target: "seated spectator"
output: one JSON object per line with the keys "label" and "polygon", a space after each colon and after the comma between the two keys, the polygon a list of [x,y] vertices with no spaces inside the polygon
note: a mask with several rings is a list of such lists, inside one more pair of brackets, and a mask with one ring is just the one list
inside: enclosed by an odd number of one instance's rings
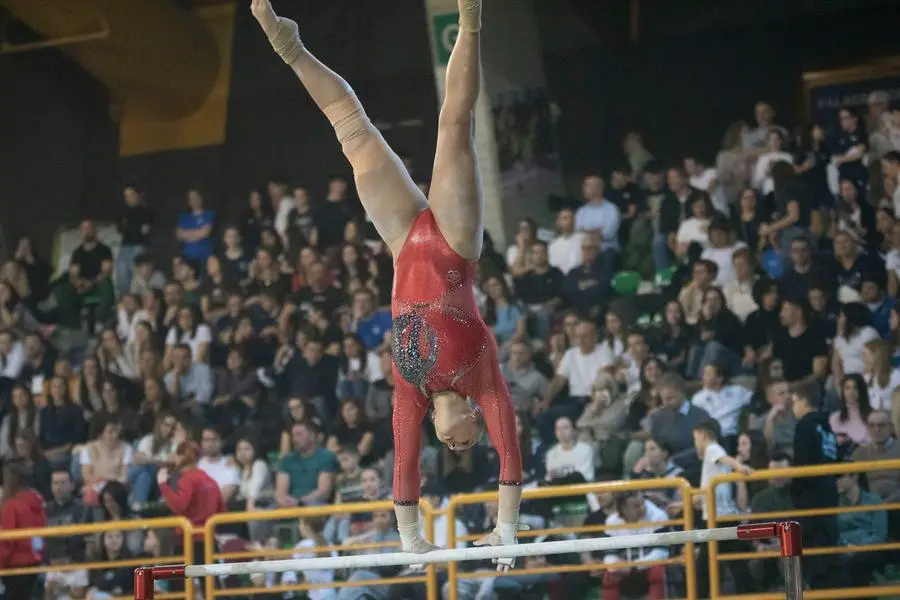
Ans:
{"label": "seated spectator", "polygon": [[855,303],[842,304],[837,323],[837,334],[834,340],[834,354],[832,360],[832,373],[836,381],[842,380],[845,375],[858,374],[863,373],[864,367],[862,355],[865,344],[872,340],[880,338],[877,332],[871,325],[871,314],[863,304]]}
{"label": "seated spectator", "polygon": [[797,420],[791,408],[791,398],[790,385],[785,380],[778,378],[772,378],[764,388],[765,397],[768,408],[764,415],[757,415],[750,427],[762,431],[768,446],[769,452],[773,455],[780,452],[791,453],[794,445],[794,434],[797,424]]}
{"label": "seated spectator", "polygon": [[436,469],[438,477],[429,481],[437,483],[448,494],[468,493],[483,488],[492,478],[498,465],[489,463],[490,456],[484,445],[479,444],[462,451],[453,451],[443,444],[437,451],[437,460]]}
{"label": "seated spectator", "polygon": [[[860,474],[848,473],[837,478],[837,487],[839,495],[839,507],[850,507],[872,506],[874,510],[863,512],[839,513],[837,517],[839,545],[852,547],[888,543],[888,520],[887,511],[878,508],[884,501],[876,495],[862,488],[860,484]],[[868,552],[860,552],[851,555],[847,571],[853,584],[859,586],[870,585],[873,571],[881,566],[884,559],[880,554]]]}
{"label": "seated spectator", "polygon": [[148,377],[143,381],[143,396],[139,404],[138,415],[139,422],[138,429],[142,432],[153,432],[158,419],[163,416],[173,412],[173,407],[171,401],[166,392],[164,385],[159,379]]}
{"label": "seated spectator", "polygon": [[[663,441],[648,439],[645,443],[644,454],[633,467],[631,475],[634,479],[659,479],[680,477],[684,471],[671,460],[672,453],[670,447]],[[679,490],[675,488],[665,488],[658,490],[643,491],[645,497],[672,516],[681,512],[681,499]]]}
{"label": "seated spectator", "polygon": [[[313,549],[325,547],[329,545],[323,534],[325,523],[324,519],[312,518],[299,519],[298,527],[301,539],[294,547],[295,552],[291,557],[295,559],[331,557],[339,556],[337,552],[319,551],[314,553]],[[320,569],[309,569],[301,573],[293,572],[286,572],[281,578],[280,585],[294,585],[300,583],[309,585],[322,586],[311,589],[307,594],[310,600],[336,600],[339,591],[328,587],[335,582],[335,575],[334,570]],[[264,575],[253,577],[253,585],[257,587],[269,587],[276,583],[277,576]]]}
{"label": "seated spectator", "polygon": [[700,319],[705,293],[711,286],[717,275],[717,268],[714,262],[700,259],[691,266],[692,279],[679,291],[678,300],[682,308],[685,322],[689,325],[696,325]]}
{"label": "seated spectator", "polygon": [[[791,493],[791,481],[787,479],[776,478],[768,481],[768,485],[759,491],[752,495],[750,502],[750,512],[755,513],[784,512],[794,509]],[[775,453],[767,465],[769,469],[783,469],[791,466],[791,457],[784,453]]]}
{"label": "seated spectator", "polygon": [[111,417],[102,416],[96,424],[97,437],[82,448],[79,460],[81,476],[83,483],[83,497],[88,504],[98,504],[98,495],[106,483],[112,481],[126,483],[128,470],[133,460],[134,452],[131,446],[120,438],[121,427],[120,423]]}
{"label": "seated spectator", "polygon": [[[581,320],[575,328],[573,341],[577,345],[566,351],[546,394],[534,409],[534,414],[544,442],[552,442],[556,419],[564,415],[572,421],[577,420],[590,398],[593,383],[600,371],[614,364],[614,357],[597,342],[596,326],[591,321]],[[557,398],[567,383],[569,397]]]}
{"label": "seated spectator", "polygon": [[282,458],[290,452],[292,447],[292,436],[291,432],[294,424],[310,421],[317,429],[321,429],[322,423],[315,413],[315,408],[303,399],[298,397],[293,397],[288,399],[285,405],[284,417],[280,427],[281,431],[279,449],[279,456]]}
{"label": "seated spectator", "polygon": [[869,404],[867,388],[861,374],[846,375],[841,383],[839,409],[831,413],[829,417],[829,423],[839,445],[849,444],[862,445],[870,443],[866,422],[872,410]]}
{"label": "seated spectator", "polygon": [[484,316],[485,322],[491,329],[497,342],[500,355],[502,360],[508,357],[511,344],[515,342],[525,340],[527,335],[526,326],[526,315],[521,306],[515,301],[509,288],[501,277],[491,276],[485,280],[483,287],[487,298]]}
{"label": "seated spectator", "polygon": [[789,251],[790,261],[779,281],[781,294],[783,298],[799,299],[808,297],[811,286],[815,282],[826,279],[825,268],[813,260],[813,249],[809,240],[804,237],[797,237],[785,243]]}
{"label": "seated spectator", "polygon": [[586,235],[581,239],[582,263],[568,272],[564,281],[564,295],[569,307],[583,314],[595,317],[599,314],[600,308],[604,303],[604,297],[608,295],[613,274],[612,267],[600,259],[600,245],[595,235]]}
{"label": "seated spectator", "polygon": [[137,444],[132,464],[128,470],[128,479],[131,489],[132,501],[134,505],[141,507],[149,501],[152,495],[158,469],[173,462],[175,452],[179,443],[184,440],[178,435],[178,422],[174,415],[163,413],[157,417],[153,427],[152,432],[141,438]]}
{"label": "seated spectator", "polygon": [[118,387],[111,381],[104,381],[102,388],[103,409],[93,414],[90,421],[90,434],[94,435],[99,431],[96,427],[102,427],[104,420],[113,419],[119,422],[121,438],[130,443],[136,439],[138,434],[139,421],[137,413],[124,403],[120,398],[121,393]]}
{"label": "seated spectator", "polygon": [[30,390],[21,384],[16,384],[12,389],[11,397],[12,405],[0,423],[0,459],[6,460],[12,458],[15,454],[15,442],[17,434],[21,431],[30,430],[33,434],[38,432],[40,423]]}
{"label": "seated spectator", "polygon": [[[119,481],[109,481],[103,485],[99,495],[99,511],[103,521],[109,522],[130,520],[136,518],[132,513],[128,500],[128,491],[125,485]],[[142,552],[145,532],[142,528],[124,530],[125,545],[131,555],[138,555]]]}
{"label": "seated spectator", "polygon": [[[36,490],[29,487],[29,473],[20,461],[8,461],[3,468],[3,502],[0,506],[0,519],[4,530],[39,528],[47,526],[43,500]],[[0,569],[14,569],[40,566],[42,561],[40,549],[30,537],[0,542]],[[24,599],[31,598],[39,575],[32,573],[20,575],[8,575],[3,578],[4,597],[12,599]]]}
{"label": "seated spectator", "polygon": [[51,566],[57,569],[46,574],[44,585],[44,600],[77,600],[87,598],[89,583],[89,574],[87,569],[61,570],[74,564],[85,561],[83,547],[79,547],[70,539],[61,540],[55,539],[48,542],[45,551],[45,560]]}
{"label": "seated spectator", "polygon": [[[51,475],[51,497],[46,503],[47,525],[51,527],[80,524],[88,522],[91,517],[91,511],[82,501],[74,495],[75,487],[70,471],[66,469],[54,469]],[[79,546],[83,549],[83,544],[81,538],[68,538],[72,541],[77,541]]]}
{"label": "seated spectator", "polygon": [[56,466],[69,467],[71,456],[77,446],[86,440],[86,426],[83,408],[73,403],[68,392],[67,382],[61,377],[54,377],[51,381],[49,387],[49,400],[39,413],[39,438],[46,457]]}
{"label": "seated spectator", "polygon": [[555,485],[589,482],[595,479],[594,450],[589,444],[577,440],[576,431],[571,420],[567,417],[559,417],[555,424],[555,436],[558,443],[547,451],[545,465],[547,481]]}
{"label": "seated spectator", "polygon": [[533,483],[544,480],[544,449],[539,440],[532,437],[532,430],[530,416],[525,412],[516,412],[516,428],[522,457],[523,477],[523,484]]}
{"label": "seated spectator", "polygon": [[[669,519],[665,512],[648,499],[639,491],[619,494],[616,499],[617,511],[606,518],[606,526],[616,528],[607,530],[607,535],[611,537],[660,533],[669,529],[664,525],[657,526],[652,523],[664,522]],[[604,572],[603,583],[603,598],[616,599],[623,595],[630,597],[636,594],[651,599],[663,599],[667,597],[666,568],[663,563],[646,567],[633,567],[619,570],[609,569]],[[604,556],[603,564],[614,565],[619,562],[637,563],[663,561],[669,558],[670,546],[653,546],[651,547],[631,547],[624,550],[607,552]],[[643,524],[634,528],[619,528],[624,524]]]}
{"label": "seated spectator", "polygon": [[583,232],[575,231],[575,222],[574,211],[570,208],[562,208],[557,214],[556,220],[557,234],[547,247],[549,264],[558,269],[565,275],[582,264],[583,256],[581,243],[584,236]]}
{"label": "seated spectator", "polygon": [[24,363],[20,378],[23,383],[31,386],[33,393],[39,393],[43,386],[52,376],[55,363],[57,358],[55,349],[44,341],[38,333],[30,333],[25,336],[23,341],[24,357]]}
{"label": "seated spectator", "polygon": [[755,256],[761,251],[764,240],[759,236],[759,228],[767,217],[763,215],[763,211],[756,192],[752,187],[746,187],[738,193],[738,209],[732,213],[732,223],[738,239],[746,244],[751,255]]}
{"label": "seated spectator", "polygon": [[693,429],[698,423],[709,421],[710,417],[706,411],[690,403],[686,397],[684,381],[677,374],[669,373],[662,376],[657,382],[656,387],[662,403],[662,408],[650,416],[650,438],[666,443],[672,449],[674,461],[684,468],[696,465],[697,455],[694,448]]}
{"label": "seated spectator", "polygon": [[134,261],[134,272],[129,285],[129,293],[139,297],[151,291],[162,291],[166,283],[166,278],[162,272],[155,270],[153,262],[148,254],[139,254]]}
{"label": "seated spectator", "polygon": [[225,369],[216,369],[215,386],[215,398],[209,414],[221,431],[227,434],[250,422],[256,417],[261,396],[262,388],[255,373],[247,363],[243,353],[237,348],[233,348],[228,351]]}
{"label": "seated spectator", "polygon": [[99,337],[100,345],[97,351],[98,364],[106,379],[114,381],[118,386],[123,387],[127,385],[136,378],[137,368],[132,356],[126,353],[114,329],[108,328],[102,331]]}
{"label": "seated spectator", "polygon": [[627,400],[629,405],[624,425],[624,431],[630,441],[626,449],[623,459],[623,474],[631,472],[635,464],[644,453],[646,440],[650,439],[650,431],[651,417],[663,406],[656,385],[666,370],[664,363],[655,356],[650,356],[641,364],[640,389],[636,394]]}
{"label": "seated spectator", "polygon": [[320,447],[313,426],[306,422],[293,424],[291,431],[292,451],[281,459],[277,469],[275,488],[275,501],[282,508],[301,506],[321,505],[329,502],[333,492],[335,476],[338,470],[337,459],[333,453]]}
{"label": "seated spectator", "polygon": [[365,398],[373,378],[380,379],[380,369],[381,365],[376,353],[368,350],[358,336],[354,334],[348,334],[343,338],[336,394],[340,401],[350,397]]}
{"label": "seated spectator", "polygon": [[726,385],[727,379],[720,364],[714,362],[705,364],[702,371],[702,389],[692,397],[691,404],[704,410],[719,423],[720,435],[725,438],[726,447],[736,448],[739,417],[744,408],[750,403],[752,392],[744,387],[737,385]]}
{"label": "seated spectator", "polygon": [[194,362],[208,363],[212,336],[210,328],[204,323],[198,307],[185,305],[179,308],[177,314],[177,320],[169,327],[166,339],[166,355],[163,361],[168,365],[173,363],[175,349],[180,345],[188,346],[191,352],[191,356]]}
{"label": "seated spectator", "polygon": [[686,376],[691,379],[699,379],[702,375],[702,369],[713,362],[721,365],[722,374],[728,376],[737,374],[741,367],[742,339],[743,327],[740,321],[726,306],[726,302],[721,290],[715,287],[710,287],[704,293],[694,341],[689,352],[686,370]]}
{"label": "seated spectator", "polygon": [[8,329],[0,329],[0,396],[7,394],[12,388],[14,383],[20,376],[24,367],[25,357],[23,344],[17,340],[12,331]]}
{"label": "seated spectator", "polygon": [[[769,463],[769,456],[768,445],[764,436],[760,431],[754,430],[741,431],[737,438],[737,442],[735,458],[740,462],[755,470],[762,470],[767,468]],[[738,486],[745,485],[747,489],[747,497],[750,498],[765,485],[761,482],[755,481],[737,482]]]}
{"label": "seated spectator", "polygon": [[351,446],[357,449],[362,466],[368,466],[378,457],[374,455],[375,443],[375,432],[368,420],[361,401],[355,397],[349,397],[342,401],[336,418],[330,429],[330,434],[327,441],[326,446],[329,451],[335,454],[343,447]]}
{"label": "seated spectator", "polygon": [[[18,264],[23,272],[30,292],[30,298],[25,299],[35,304],[46,299],[52,273],[50,264],[40,255],[32,238],[24,236],[17,241],[14,262]],[[21,286],[13,285],[14,290]]]}
{"label": "seated spectator", "polygon": [[[868,416],[867,420],[870,442],[857,448],[852,455],[852,460],[857,461],[891,460],[900,458],[900,444],[897,444],[896,437],[891,434],[891,422],[889,413],[882,410],[873,410]],[[886,470],[870,471],[866,473],[870,490],[888,503],[897,502],[900,497],[900,470]]]}
{"label": "seated spectator", "polygon": [[190,347],[186,344],[180,344],[173,348],[172,357],[172,367],[166,374],[164,378],[166,390],[173,400],[174,406],[189,413],[196,419],[205,420],[214,392],[212,373],[208,365],[202,362],[193,361]]}
{"label": "seated spectator", "polygon": [[226,504],[230,502],[238,490],[240,481],[238,467],[233,457],[224,455],[222,451],[222,442],[220,434],[215,427],[205,427],[201,433],[200,457],[196,464],[197,468],[202,471],[211,479],[216,482],[222,497]]}
{"label": "seated spectator", "polygon": [[872,325],[883,339],[890,337],[890,315],[896,303],[896,298],[886,295],[884,287],[884,273],[878,272],[871,272],[864,275],[860,295],[860,299],[866,306],[872,314]]}
{"label": "seated spectator", "polygon": [[621,462],[627,441],[620,437],[619,433],[627,418],[628,406],[626,395],[618,393],[618,383],[610,373],[600,372],[592,388],[591,400],[575,423],[580,439],[595,446],[598,451],[598,462],[603,462],[606,469],[616,470]]}
{"label": "seated spectator", "polygon": [[614,203],[607,200],[605,196],[605,183],[599,175],[590,175],[584,179],[583,188],[583,195],[586,202],[575,213],[575,229],[595,237],[600,245],[599,259],[603,262],[605,268],[612,272],[620,251],[619,240],[619,230],[621,219],[619,209]]}
{"label": "seated spectator", "polygon": [[861,292],[863,280],[875,274],[880,276],[884,268],[884,264],[880,257],[867,255],[854,238],[846,232],[838,232],[833,239],[833,260],[832,267],[836,289],[846,288],[850,294]]}
{"label": "seated spectator", "polygon": [[534,321],[534,333],[536,338],[542,340],[548,339],[552,333],[555,311],[562,307],[563,303],[564,277],[559,269],[549,264],[548,247],[545,242],[539,240],[532,243],[531,260],[524,271],[514,279],[515,294],[525,304],[528,314]]}
{"label": "seated spectator", "polygon": [[289,347],[283,346],[276,358],[274,368],[275,384],[283,396],[305,398],[314,405],[316,414],[326,424],[336,415],[337,404],[335,394],[340,362],[337,357],[324,354],[323,342],[314,338],[306,341],[299,347]]}
{"label": "seated spectator", "polygon": [[789,165],[793,165],[793,156],[784,149],[786,142],[783,133],[779,130],[774,129],[769,131],[766,137],[766,150],[757,158],[751,180],[755,188],[764,196],[773,192],[775,188],[773,177],[774,165],[779,162],[785,162]]}
{"label": "seated spectator", "polygon": [[519,277],[527,271],[533,260],[532,253],[533,247],[537,241],[537,226],[533,219],[529,218],[525,218],[519,221],[515,238],[515,244],[508,246],[505,257],[506,263],[509,268],[510,274],[514,277]]}
{"label": "seated spectator", "polygon": [[781,308],[781,322],[784,328],[772,341],[772,356],[781,360],[784,366],[784,377],[795,387],[803,388],[809,385],[823,383],[828,371],[828,349],[824,335],[820,327],[810,320],[811,310],[805,296],[801,298],[784,297]]}
{"label": "seated spectator", "polygon": [[517,341],[510,346],[509,359],[500,367],[512,398],[514,408],[518,411],[524,411],[530,414],[546,395],[549,383],[547,378],[535,368],[532,358],[531,346],[523,341]]}
{"label": "seated spectator", "polygon": [[51,498],[51,484],[52,464],[44,457],[33,430],[23,429],[17,433],[14,439],[15,453],[12,458],[22,461],[30,476],[29,484],[41,494],[43,498],[47,499]]}
{"label": "seated spectator", "polygon": [[362,289],[354,293],[353,298],[351,325],[349,331],[358,335],[368,349],[373,350],[379,347],[384,343],[385,335],[391,331],[392,320],[390,311],[382,310],[376,310],[374,295],[368,290]]}
{"label": "seated spectator", "polygon": [[[697,195],[688,206],[691,215],[681,222],[675,237],[676,246],[675,253],[678,258],[683,258],[687,256],[689,248],[695,244],[699,246],[706,252],[710,245],[709,231],[714,211],[708,197]],[[712,260],[706,257],[702,258]]]}
{"label": "seated spectator", "polygon": [[183,257],[176,257],[173,262],[173,268],[172,270],[174,279],[180,283],[183,291],[183,297],[182,301],[184,305],[189,306],[195,309],[199,309],[201,304],[203,290],[201,285],[200,270],[206,263],[208,259],[204,259],[201,261],[194,260]]}
{"label": "seated spectator", "polygon": [[238,470],[239,482],[238,490],[233,497],[234,500],[243,503],[241,510],[252,512],[271,502],[272,487],[270,477],[269,467],[258,451],[256,443],[247,436],[238,439],[235,448],[234,463]]}
{"label": "seated spectator", "polygon": [[762,354],[767,352],[774,339],[780,335],[782,331],[780,315],[780,300],[777,282],[764,277],[758,280],[753,286],[753,301],[759,307],[748,315],[745,321],[742,338],[744,347],[742,363],[744,367],[751,368],[758,365]]}
{"label": "seated spectator", "polygon": [[[746,322],[749,316],[759,309],[754,292],[755,285],[758,279],[753,270],[751,252],[745,247],[740,247],[731,254],[731,267],[734,277],[723,284],[723,295],[725,296],[727,308],[737,316],[742,322]],[[719,274],[723,273],[720,268]]]}
{"label": "seated spectator", "polygon": [[668,367],[677,372],[682,373],[686,365],[689,349],[694,336],[692,327],[686,323],[684,309],[678,301],[673,300],[666,303],[664,310],[663,321],[657,333],[655,345],[656,349],[655,353],[659,359],[665,361]]}
{"label": "seated spectator", "polygon": [[602,335],[598,345],[607,354],[612,356],[615,364],[621,365],[626,350],[627,336],[627,331],[624,324],[625,318],[617,309],[610,309],[604,316],[604,325]]}
{"label": "seated spectator", "polygon": [[[58,305],[74,315],[86,308],[89,312],[88,330],[93,331],[95,327],[105,325],[114,314],[115,296],[112,278],[113,270],[113,257],[110,248],[97,239],[95,225],[91,220],[84,220],[80,227],[82,242],[72,253],[69,266],[68,280],[60,280],[56,288],[56,297]],[[81,323],[74,323],[74,317],[63,319],[60,324],[71,329],[77,329]]]}

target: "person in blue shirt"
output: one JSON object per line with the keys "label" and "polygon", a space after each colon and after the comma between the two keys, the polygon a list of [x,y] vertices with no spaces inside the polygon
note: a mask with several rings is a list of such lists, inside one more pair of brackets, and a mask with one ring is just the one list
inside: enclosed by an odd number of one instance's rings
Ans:
{"label": "person in blue shirt", "polygon": [[353,318],[349,331],[357,334],[369,350],[377,348],[384,343],[385,334],[392,330],[392,318],[389,310],[376,310],[374,295],[367,289],[360,289],[354,294],[352,310]]}
{"label": "person in blue shirt", "polygon": [[491,328],[497,340],[502,360],[508,358],[511,345],[517,341],[526,340],[526,315],[522,308],[514,299],[504,279],[497,276],[491,276],[484,282],[484,290],[487,296],[486,307],[484,317],[485,321]]}
{"label": "person in blue shirt", "polygon": [[188,211],[180,215],[178,219],[176,234],[177,239],[182,243],[182,255],[186,258],[195,260],[204,265],[207,258],[214,253],[212,237],[215,221],[215,214],[212,210],[205,208],[203,199],[197,190],[190,190],[188,194]]}
{"label": "person in blue shirt", "polygon": [[861,291],[861,300],[872,313],[872,325],[884,339],[890,340],[893,334],[890,325],[890,315],[896,303],[896,299],[885,294],[884,285],[884,274],[877,272],[866,272],[863,276]]}

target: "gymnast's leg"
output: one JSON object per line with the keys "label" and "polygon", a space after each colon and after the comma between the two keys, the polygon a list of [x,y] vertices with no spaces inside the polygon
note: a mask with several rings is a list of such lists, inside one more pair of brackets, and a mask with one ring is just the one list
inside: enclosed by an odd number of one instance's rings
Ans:
{"label": "gymnast's leg", "polygon": [[268,0],[252,0],[251,9],[275,50],[294,71],[314,101],[330,121],[342,146],[343,151],[352,166],[359,196],[380,235],[396,257],[415,218],[425,206],[424,196],[411,179],[402,163],[370,121],[354,92],[346,81],[323,64],[305,48],[298,35],[297,25],[294,21],[277,16]]}
{"label": "gymnast's leg", "polygon": [[483,232],[483,204],[474,144],[474,112],[480,89],[481,75],[480,52],[481,0],[458,0],[460,13],[460,32],[450,57],[447,70],[445,99],[440,113],[437,145],[429,204],[442,233],[454,250],[465,258],[474,260],[480,257]]}

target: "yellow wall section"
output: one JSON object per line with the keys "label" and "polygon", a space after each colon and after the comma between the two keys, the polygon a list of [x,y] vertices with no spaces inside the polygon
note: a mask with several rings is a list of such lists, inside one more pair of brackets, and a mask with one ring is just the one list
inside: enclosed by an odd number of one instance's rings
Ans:
{"label": "yellow wall section", "polygon": [[236,6],[233,2],[196,9],[196,13],[206,24],[214,36],[219,53],[219,72],[211,92],[206,100],[197,111],[185,117],[170,121],[153,121],[129,109],[128,104],[124,104],[120,125],[120,156],[129,156],[167,151],[188,149],[221,144],[225,141],[233,39]]}

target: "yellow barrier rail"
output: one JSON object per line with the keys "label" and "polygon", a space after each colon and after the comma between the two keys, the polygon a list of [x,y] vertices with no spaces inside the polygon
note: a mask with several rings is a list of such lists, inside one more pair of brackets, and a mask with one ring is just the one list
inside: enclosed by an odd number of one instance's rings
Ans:
{"label": "yellow barrier rail", "polygon": [[[708,487],[700,492],[705,495],[708,516],[707,527],[713,528],[719,525],[745,521],[763,521],[797,519],[803,524],[803,518],[863,512],[887,511],[900,509],[900,503],[888,503],[876,505],[799,509],[787,511],[717,516],[715,492],[718,485],[739,482],[764,481],[774,479],[790,479],[816,477],[889,470],[900,470],[900,460],[889,460],[840,463],[824,465],[791,467],[779,469],[758,470],[749,475],[731,473],[713,477],[710,481]],[[719,554],[717,542],[709,542],[709,569],[710,597],[719,600],[767,600],[784,597],[778,594],[759,594],[721,595],[721,584],[718,563],[724,561],[775,558],[780,555],[775,552],[750,552]],[[900,595],[900,585],[880,585],[865,587],[810,590],[804,594],[804,598],[817,599],[830,599],[876,597]],[[804,556],[836,555],[846,553],[852,549],[842,546],[803,548]],[[880,544],[853,546],[852,552],[872,552],[896,550],[900,549],[900,541]]]}
{"label": "yellow barrier rail", "polygon": [[[523,501],[549,499],[600,493],[619,493],[650,490],[677,489],[686,503],[691,496],[691,485],[682,478],[603,482],[561,486],[545,487],[523,490]],[[448,547],[454,547],[457,540],[455,527],[457,507],[465,505],[478,504],[498,501],[498,491],[456,495],[451,497],[445,509],[446,514]],[[693,544],[686,544],[681,556],[664,560],[643,562],[640,566],[683,564],[686,572],[687,598],[696,598],[696,569]],[[509,574],[521,575],[526,574],[569,573],[635,566],[630,563],[617,563],[613,565],[595,564],[562,565],[549,568],[517,569]],[[449,589],[448,600],[458,600],[458,579],[503,576],[508,574],[492,572],[467,572],[460,574],[456,563],[449,563],[447,567]],[[615,529],[633,529],[641,527],[642,522],[623,526],[608,526],[604,525],[540,530],[542,535],[558,534],[599,531]],[[664,522],[680,526],[685,530],[693,529],[693,513],[690,509],[683,511],[683,519]],[[665,526],[654,522],[653,526]],[[464,536],[466,540],[475,536]]]}
{"label": "yellow barrier rail", "polygon": [[[393,501],[383,501],[312,506],[239,513],[220,513],[210,518],[204,528],[205,564],[211,564],[220,560],[233,560],[287,558],[297,553],[295,549],[264,549],[256,551],[228,552],[216,552],[216,527],[221,525],[267,521],[298,520],[306,518],[319,518],[349,514],[387,511],[394,512]],[[263,588],[252,587],[215,589],[215,578],[207,577],[205,583],[205,600],[226,596],[248,596],[329,588],[358,587],[404,583],[425,583],[428,591],[428,600],[438,600],[437,577],[434,565],[429,565],[424,576],[381,578],[374,580],[343,581],[324,584],[286,584]],[[303,549],[304,554],[333,551],[347,552],[398,547],[400,543],[395,542],[370,543],[347,546],[327,546]],[[425,535],[427,539],[434,541],[434,516],[437,511],[423,498],[420,502],[420,509],[424,518]]]}
{"label": "yellow barrier rail", "polygon": [[[108,532],[120,532],[151,529],[182,529],[183,554],[149,558],[140,558],[111,561],[98,561],[64,565],[52,565],[18,568],[0,569],[0,577],[55,572],[69,572],[79,570],[88,570],[148,566],[148,560],[157,563],[178,563],[191,564],[193,560],[192,524],[184,517],[167,517],[154,519],[117,521],[38,528],[4,530],[0,530],[0,541],[11,541],[29,538],[40,538],[81,537]],[[193,600],[193,585],[189,579],[185,584],[185,591],[156,595],[161,599],[167,598]]]}

